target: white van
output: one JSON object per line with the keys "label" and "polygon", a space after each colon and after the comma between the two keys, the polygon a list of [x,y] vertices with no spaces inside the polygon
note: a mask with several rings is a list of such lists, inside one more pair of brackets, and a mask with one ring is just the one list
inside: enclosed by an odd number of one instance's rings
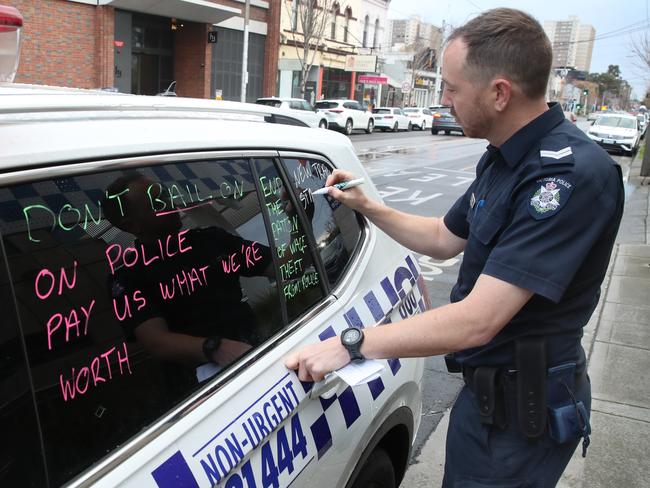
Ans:
{"label": "white van", "polygon": [[404,318],[429,308],[417,261],[407,250],[385,236],[361,216],[327,196],[313,195],[336,166],[366,178],[365,192],[380,199],[346,136],[329,131],[314,131],[270,108],[257,105],[0,84],[0,199],[2,335],[0,486],[187,487],[396,487],[402,479],[420,418],[423,359],[384,360],[381,377],[353,387],[332,379],[323,384],[305,384],[283,366],[283,357],[296,347],[338,334],[348,326],[369,327]]}

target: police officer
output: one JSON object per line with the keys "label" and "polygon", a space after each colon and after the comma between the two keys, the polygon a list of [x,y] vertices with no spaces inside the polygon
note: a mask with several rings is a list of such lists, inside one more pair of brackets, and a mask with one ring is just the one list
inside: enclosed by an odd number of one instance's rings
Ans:
{"label": "police officer", "polygon": [[[449,353],[449,368],[463,373],[465,384],[452,409],[446,447],[444,487],[522,486],[554,487],[581,438],[586,449],[589,431],[590,386],[586,373],[585,355],[580,343],[583,328],[595,308],[621,218],[624,199],[620,169],[609,156],[564,117],[560,105],[546,105],[545,93],[553,56],[550,43],[539,23],[523,11],[501,8],[485,12],[453,32],[446,47],[442,71],[444,83],[443,104],[449,105],[468,137],[485,138],[490,142],[476,169],[476,179],[442,219],[405,214],[368,199],[358,187],[344,192],[331,188],[329,195],[364,214],[387,234],[414,251],[444,260],[464,251],[464,259],[449,304],[399,322],[343,336],[295,350],[284,360],[287,367],[297,370],[300,380],[321,380],[325,374],[346,364],[352,357],[381,358],[425,356]],[[343,171],[334,171],[327,185],[354,177]]]}

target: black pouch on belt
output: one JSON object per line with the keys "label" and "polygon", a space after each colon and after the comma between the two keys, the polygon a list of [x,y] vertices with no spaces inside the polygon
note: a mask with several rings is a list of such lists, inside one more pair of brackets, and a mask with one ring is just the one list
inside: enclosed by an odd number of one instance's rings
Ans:
{"label": "black pouch on belt", "polygon": [[505,400],[503,386],[499,368],[483,366],[475,369],[473,376],[473,389],[479,408],[481,419],[481,423],[495,426],[502,429],[506,426]]}
{"label": "black pouch on belt", "polygon": [[516,342],[516,351],[515,356],[517,372],[516,380],[517,396],[517,406],[519,426],[522,434],[528,438],[533,439],[540,437],[544,432],[546,425],[547,412],[546,399],[546,355],[545,340],[540,337],[519,338]]}

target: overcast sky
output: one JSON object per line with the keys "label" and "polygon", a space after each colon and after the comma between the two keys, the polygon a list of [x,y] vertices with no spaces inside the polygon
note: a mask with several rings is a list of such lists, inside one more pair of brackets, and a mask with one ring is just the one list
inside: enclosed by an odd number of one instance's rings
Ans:
{"label": "overcast sky", "polygon": [[[462,24],[482,11],[497,7],[508,7],[517,8],[529,12],[542,23],[546,20],[567,20],[570,15],[577,15],[582,24],[590,24],[595,28],[596,32],[590,72],[606,72],[609,64],[618,64],[621,70],[621,76],[633,86],[635,96],[642,97],[650,83],[650,71],[645,71],[634,65],[636,61],[631,52],[631,41],[645,32],[650,34],[649,11],[648,0],[459,0],[391,0],[388,18],[405,18],[413,14],[418,15],[425,21],[441,27],[443,21],[454,26]],[[612,33],[610,37],[599,40],[598,37]]]}

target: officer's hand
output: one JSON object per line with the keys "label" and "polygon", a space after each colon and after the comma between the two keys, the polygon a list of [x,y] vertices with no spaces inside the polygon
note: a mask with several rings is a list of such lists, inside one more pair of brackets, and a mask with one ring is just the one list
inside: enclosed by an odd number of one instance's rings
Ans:
{"label": "officer's hand", "polygon": [[[344,191],[342,191],[335,188],[331,188],[327,191],[329,195],[352,209],[363,213],[364,209],[366,209],[371,201],[364,193],[361,189],[361,185]],[[325,186],[331,186],[337,183],[354,179],[357,178],[352,172],[336,169],[328,176]]]}
{"label": "officer's hand", "polygon": [[226,366],[243,355],[253,347],[251,345],[244,342],[222,338],[219,347],[213,354],[213,361],[222,366]]}
{"label": "officer's hand", "polygon": [[322,342],[301,347],[287,355],[284,360],[285,366],[290,369],[296,370],[300,381],[320,381],[324,379],[325,375],[346,365],[350,360],[350,356],[348,352],[342,345],[339,337],[333,337]]}

